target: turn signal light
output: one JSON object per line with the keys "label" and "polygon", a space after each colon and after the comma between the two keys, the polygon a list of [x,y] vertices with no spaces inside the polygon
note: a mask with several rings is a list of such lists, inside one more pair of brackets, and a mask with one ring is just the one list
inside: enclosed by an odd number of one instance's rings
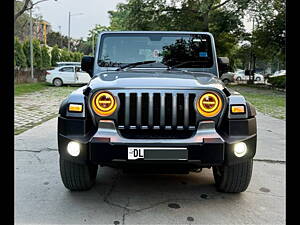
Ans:
{"label": "turn signal light", "polygon": [[69,106],[68,110],[71,112],[82,112],[83,106],[80,104],[69,104]]}
{"label": "turn signal light", "polygon": [[222,101],[220,97],[217,94],[210,92],[203,94],[199,99],[197,103],[197,109],[200,114],[206,117],[213,117],[215,116],[221,111],[222,107]]}
{"label": "turn signal light", "polygon": [[107,116],[112,115],[115,111],[117,107],[116,101],[114,97],[111,93],[104,91],[106,92],[100,92],[95,95],[94,96],[92,100],[92,107],[93,109],[98,115],[103,116]]}
{"label": "turn signal light", "polygon": [[245,106],[244,105],[240,105],[236,106],[238,105],[234,106],[235,105],[231,106],[231,113],[236,114],[241,114],[245,113]]}

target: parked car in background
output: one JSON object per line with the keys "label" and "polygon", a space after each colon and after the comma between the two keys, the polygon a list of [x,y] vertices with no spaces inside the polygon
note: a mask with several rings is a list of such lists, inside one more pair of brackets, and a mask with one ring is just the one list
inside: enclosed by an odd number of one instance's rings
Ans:
{"label": "parked car in background", "polygon": [[56,65],[56,67],[58,67],[70,65],[73,65],[76,66],[74,65],[81,66],[81,62],[57,62]]}
{"label": "parked car in background", "polygon": [[286,70],[280,70],[278,71],[277,71],[272,75],[268,76],[271,77],[285,76],[286,76]]}
{"label": "parked car in background", "polygon": [[[234,80],[239,81],[245,80],[249,80],[250,76],[249,75],[245,75],[245,70],[238,70],[236,73],[235,71]],[[254,80],[257,81],[264,81],[264,76],[262,74],[254,73]]]}
{"label": "parked car in background", "polygon": [[225,73],[221,75],[221,79],[225,85],[229,84],[230,82],[234,82],[234,77],[235,73],[231,72],[226,72],[228,73]]}
{"label": "parked car in background", "polygon": [[54,85],[58,87],[63,85],[66,84],[86,84],[89,82],[91,78],[87,72],[82,71],[80,66],[74,66],[70,65],[72,66],[63,66],[57,67],[52,70],[47,70],[46,81],[47,82]]}

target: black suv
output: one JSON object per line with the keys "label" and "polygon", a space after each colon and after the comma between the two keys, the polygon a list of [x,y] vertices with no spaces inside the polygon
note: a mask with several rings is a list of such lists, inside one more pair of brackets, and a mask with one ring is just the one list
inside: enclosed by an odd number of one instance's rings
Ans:
{"label": "black suv", "polygon": [[83,57],[81,66],[92,78],[89,84],[76,90],[65,99],[60,106],[58,122],[58,141],[61,177],[65,187],[71,190],[88,190],[94,183],[99,165],[146,172],[175,173],[186,173],[203,168],[212,168],[217,189],[224,192],[241,192],[246,190],[251,179],[253,160],[256,150],[256,109],[238,93],[227,89],[219,78],[216,50],[213,37],[209,32],[136,32],[100,32],[94,57],[88,56]]}

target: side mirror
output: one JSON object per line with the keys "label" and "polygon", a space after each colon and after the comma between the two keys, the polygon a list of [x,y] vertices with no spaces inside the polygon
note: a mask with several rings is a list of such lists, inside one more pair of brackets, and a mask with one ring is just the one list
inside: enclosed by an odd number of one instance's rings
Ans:
{"label": "side mirror", "polygon": [[220,77],[223,73],[225,73],[229,71],[229,58],[227,57],[219,57],[217,58],[218,66],[219,73]]}
{"label": "side mirror", "polygon": [[229,65],[229,58],[227,57],[219,57],[217,58],[218,64],[220,63],[221,64]]}
{"label": "side mirror", "polygon": [[93,69],[94,61],[94,57],[90,56],[83,56],[82,60],[81,61],[81,69],[86,72],[91,76],[89,77],[93,77]]}

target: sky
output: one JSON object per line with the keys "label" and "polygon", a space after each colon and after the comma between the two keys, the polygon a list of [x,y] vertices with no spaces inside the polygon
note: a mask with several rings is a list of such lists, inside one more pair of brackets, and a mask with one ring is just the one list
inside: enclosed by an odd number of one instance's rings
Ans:
{"label": "sky", "polygon": [[[77,39],[81,38],[86,39],[89,32],[96,24],[100,24],[104,26],[109,26],[109,14],[106,12],[110,10],[115,10],[118,3],[126,3],[126,0],[56,0],[47,0],[49,1],[42,2],[35,6],[33,11],[33,15],[42,15],[44,19],[50,23],[53,31],[60,31],[64,35],[68,35],[68,25],[69,13],[74,14],[71,18],[71,23],[70,36]],[[251,22],[245,22],[246,30],[249,31],[251,30],[252,26]],[[39,0],[33,0],[33,2],[37,2]]]}
{"label": "sky", "polygon": [[[110,10],[115,10],[117,3],[125,3],[127,0],[56,0],[49,0],[44,2],[39,3],[34,9],[33,14],[42,15],[44,19],[50,23],[53,31],[59,31],[59,26],[61,26],[61,31],[63,35],[68,35],[68,26],[69,12],[75,16],[71,16],[71,23],[70,36],[74,38],[86,38],[88,34],[88,31],[92,29],[96,24],[100,24],[105,26],[109,26],[109,14],[106,12]],[[37,2],[39,0],[33,0],[33,2]],[[83,15],[75,15],[82,13]]]}

